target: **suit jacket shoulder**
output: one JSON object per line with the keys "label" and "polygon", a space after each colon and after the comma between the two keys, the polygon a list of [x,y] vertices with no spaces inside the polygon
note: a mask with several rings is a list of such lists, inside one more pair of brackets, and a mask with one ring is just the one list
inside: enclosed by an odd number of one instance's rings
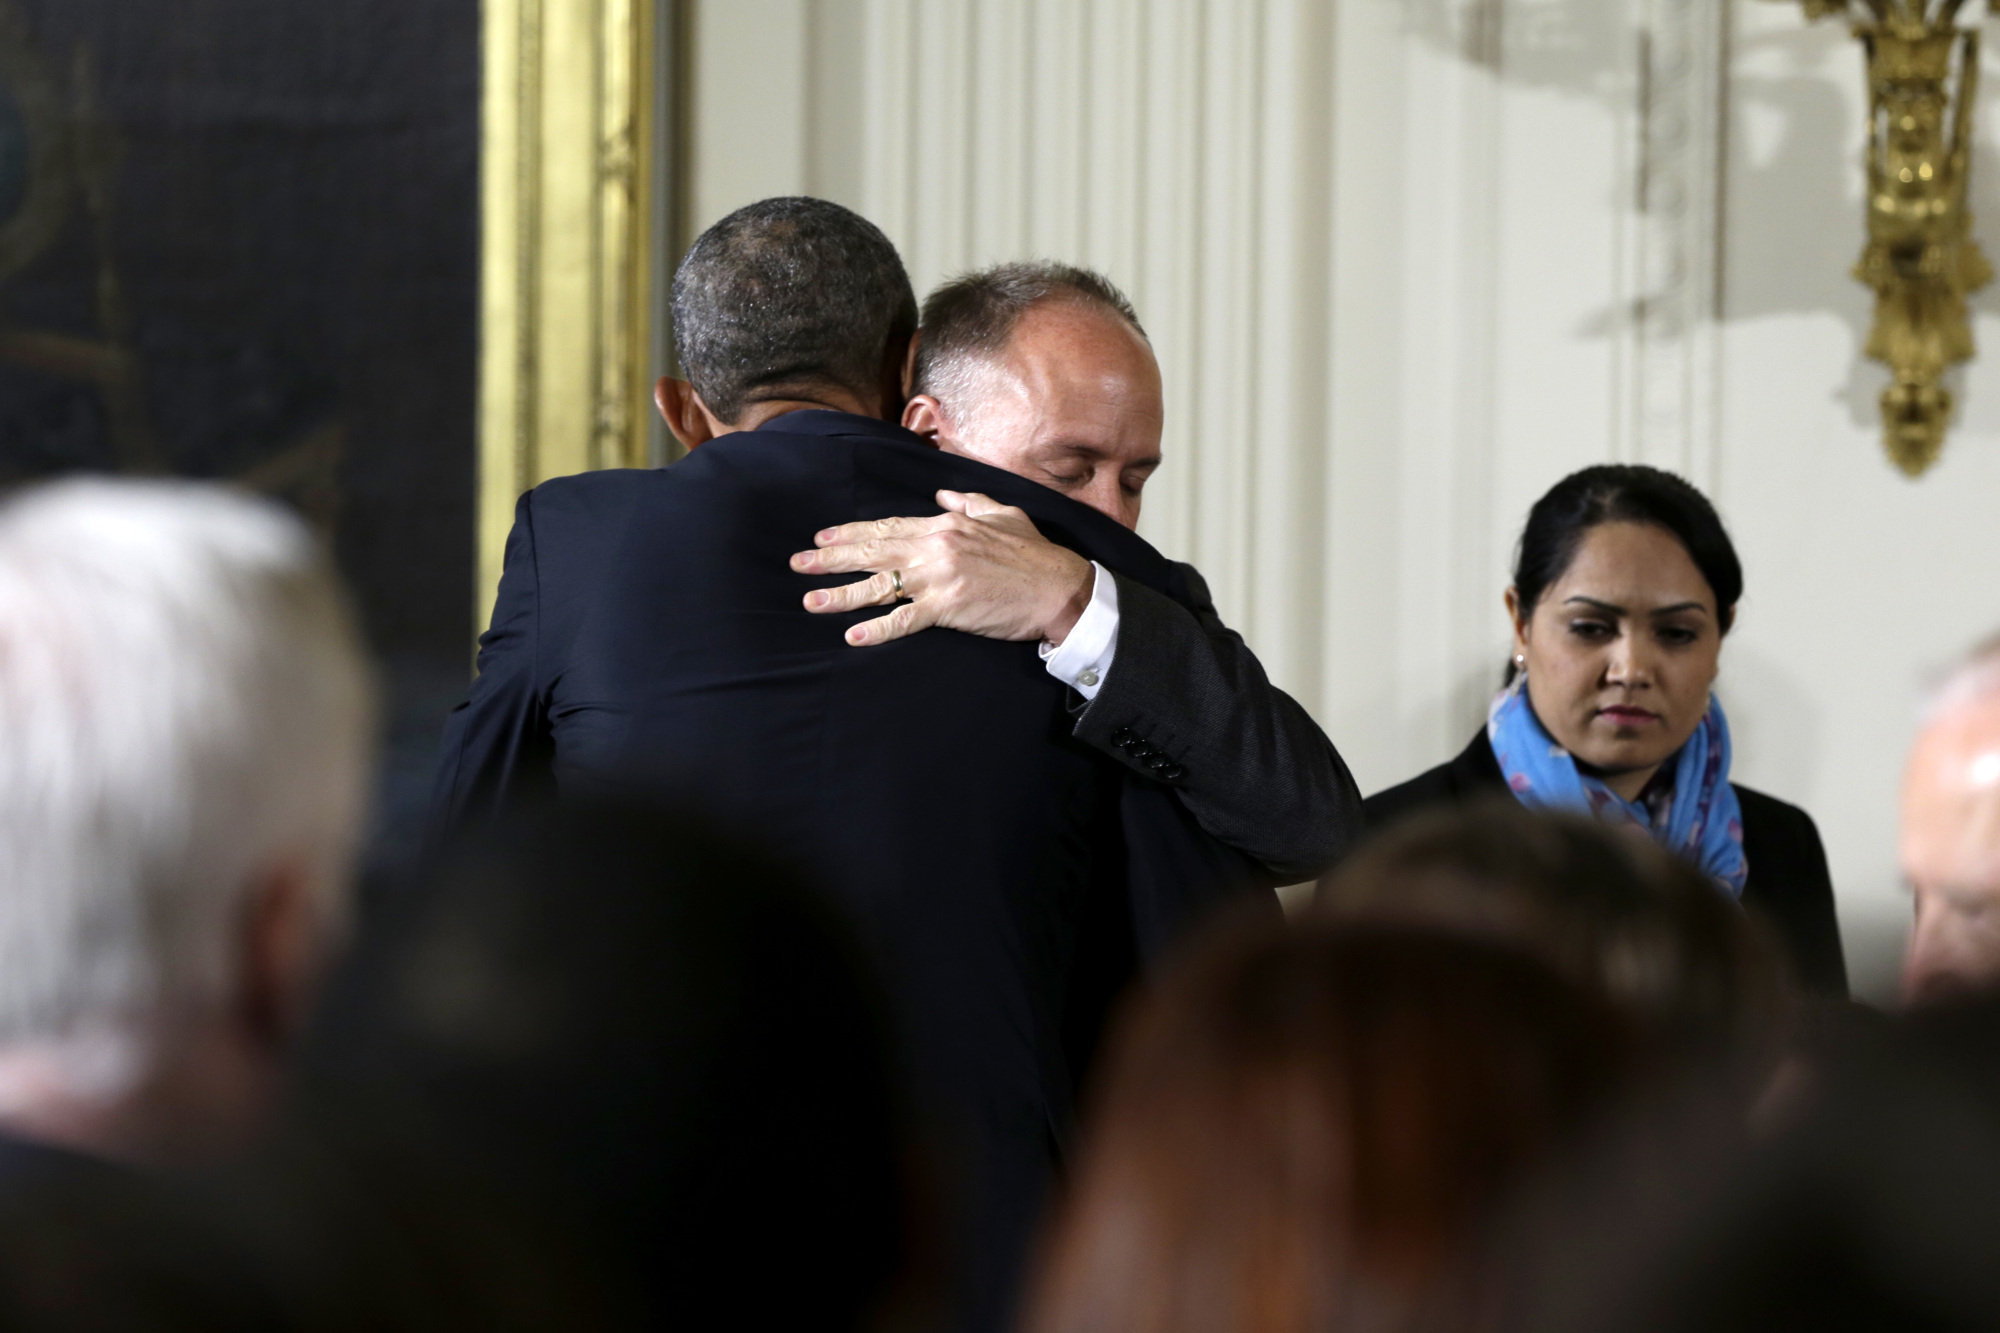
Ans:
{"label": "suit jacket shoulder", "polygon": [[1384,829],[1421,810],[1436,806],[1460,803],[1506,791],[1505,781],[1483,729],[1478,733],[1458,756],[1402,783],[1367,798],[1363,804],[1364,825],[1371,831]]}
{"label": "suit jacket shoulder", "polygon": [[1816,825],[1806,810],[1740,784],[1733,784],[1741,807],[1745,858],[1750,869],[1743,896],[1744,907],[1766,919],[1780,937],[1800,985],[1814,994],[1844,999],[1847,994],[1847,978],[1828,863]]}
{"label": "suit jacket shoulder", "polygon": [[631,522],[669,474],[662,470],[609,469],[556,478],[542,483],[523,497],[517,520],[530,534],[535,581],[540,595],[537,612],[542,639],[562,638],[572,631],[584,608],[587,593],[615,558]]}
{"label": "suit jacket shoulder", "polygon": [[[1745,910],[1769,923],[1800,984],[1812,994],[1838,998],[1847,995],[1847,981],[1830,876],[1824,850],[1813,820],[1805,810],[1740,784],[1733,784],[1741,806],[1745,855],[1750,870],[1742,899]],[[1482,730],[1458,757],[1364,801],[1364,819],[1370,831],[1386,828],[1425,808],[1460,803],[1506,790],[1504,777]]]}

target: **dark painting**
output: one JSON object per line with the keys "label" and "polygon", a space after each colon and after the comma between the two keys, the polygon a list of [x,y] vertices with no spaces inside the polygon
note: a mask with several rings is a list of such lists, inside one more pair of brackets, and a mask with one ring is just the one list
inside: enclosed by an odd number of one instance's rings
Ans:
{"label": "dark painting", "polygon": [[465,688],[472,630],[479,53],[479,0],[0,0],[0,486],[78,469],[230,479],[289,501],[328,536],[356,597],[385,682],[388,745],[377,859],[392,859],[415,836],[442,714]]}

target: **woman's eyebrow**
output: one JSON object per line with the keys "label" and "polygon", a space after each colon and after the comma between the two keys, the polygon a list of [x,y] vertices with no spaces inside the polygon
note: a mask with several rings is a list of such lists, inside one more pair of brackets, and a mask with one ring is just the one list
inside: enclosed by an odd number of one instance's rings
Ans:
{"label": "woman's eyebrow", "polygon": [[[1629,613],[1625,607],[1581,595],[1575,595],[1566,599],[1564,604],[1580,603],[1620,617]],[[1708,613],[1708,606],[1698,601],[1689,601],[1651,610],[1648,614],[1656,617],[1687,612]]]}

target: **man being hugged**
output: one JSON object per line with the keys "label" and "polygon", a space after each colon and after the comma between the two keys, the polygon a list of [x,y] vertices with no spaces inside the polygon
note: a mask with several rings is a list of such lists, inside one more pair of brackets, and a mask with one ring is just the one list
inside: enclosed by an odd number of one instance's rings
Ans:
{"label": "man being hugged", "polygon": [[[1134,707],[1094,745],[1073,738],[1067,691],[1020,640],[1083,635],[1055,613],[1097,563],[1119,573],[1127,617],[1152,598],[1193,627],[1206,605],[1197,584],[1114,518],[1045,485],[937,448],[898,424],[918,307],[899,257],[878,229],[836,204],[798,198],[765,200],[724,218],[700,237],[676,271],[672,317],[686,380],[662,379],[656,397],[689,456],[665,470],[595,472],[551,481],[522,497],[472,695],[448,723],[436,797],[446,823],[494,819],[529,790],[616,791],[675,801],[794,859],[857,920],[893,999],[922,1107],[958,1152],[950,1175],[962,1185],[956,1275],[961,1325],[1001,1329],[1054,1157],[1071,1128],[1073,1091],[1112,999],[1144,961],[1212,907],[1245,893],[1269,896],[1272,863],[1303,878],[1355,823],[1353,790],[1318,733],[1318,827],[1266,858],[1241,831],[1255,793],[1241,793],[1237,824],[1198,824],[1181,796],[1225,781],[1229,759],[1202,746],[1236,747],[1262,765],[1292,761],[1256,725],[1182,735]],[[932,509],[940,492],[966,495],[979,512],[950,541],[975,557],[947,622],[975,633],[910,635],[874,648],[873,613],[800,602],[846,581],[791,560],[818,532]],[[899,559],[880,579],[881,592],[939,593],[939,565]],[[1161,687],[1196,691],[1241,670],[1242,654]],[[1130,629],[1112,678],[1125,674],[1138,632]],[[1019,597],[981,591],[1029,585]]]}
{"label": "man being hugged", "polygon": [[[867,580],[806,595],[807,608],[823,614],[911,599],[848,632],[851,644],[878,645],[935,625],[998,639],[1038,641],[1047,672],[1076,691],[1073,735],[1137,771],[1165,780],[1207,833],[1253,857],[1279,879],[1303,880],[1329,867],[1359,829],[1358,794],[1336,749],[1300,705],[1271,684],[1241,637],[1223,626],[1202,577],[1189,565],[1176,565],[1189,595],[1181,601],[1041,537],[1025,514],[985,495],[940,491],[941,516],[848,524],[818,534],[816,550],[794,556],[794,568],[811,572],[880,571]],[[1164,408],[1158,364],[1131,304],[1108,280],[1088,270],[1052,263],[1005,264],[948,282],[926,300],[903,424],[948,453],[979,460],[1068,495],[1131,530],[1138,524],[1144,485],[1161,463]]]}

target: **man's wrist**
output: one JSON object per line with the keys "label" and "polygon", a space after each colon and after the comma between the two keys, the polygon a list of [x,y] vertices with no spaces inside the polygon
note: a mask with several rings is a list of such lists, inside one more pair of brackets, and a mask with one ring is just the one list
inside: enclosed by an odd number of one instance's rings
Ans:
{"label": "man's wrist", "polygon": [[1116,579],[1100,565],[1092,564],[1091,593],[1085,609],[1059,648],[1045,642],[1037,648],[1048,673],[1093,702],[1112,668],[1116,653],[1120,619]]}
{"label": "man's wrist", "polygon": [[1071,554],[1073,579],[1068,597],[1058,606],[1054,614],[1043,626],[1042,641],[1052,647],[1059,646],[1070,634],[1090,604],[1095,585],[1096,567],[1090,562]]}

